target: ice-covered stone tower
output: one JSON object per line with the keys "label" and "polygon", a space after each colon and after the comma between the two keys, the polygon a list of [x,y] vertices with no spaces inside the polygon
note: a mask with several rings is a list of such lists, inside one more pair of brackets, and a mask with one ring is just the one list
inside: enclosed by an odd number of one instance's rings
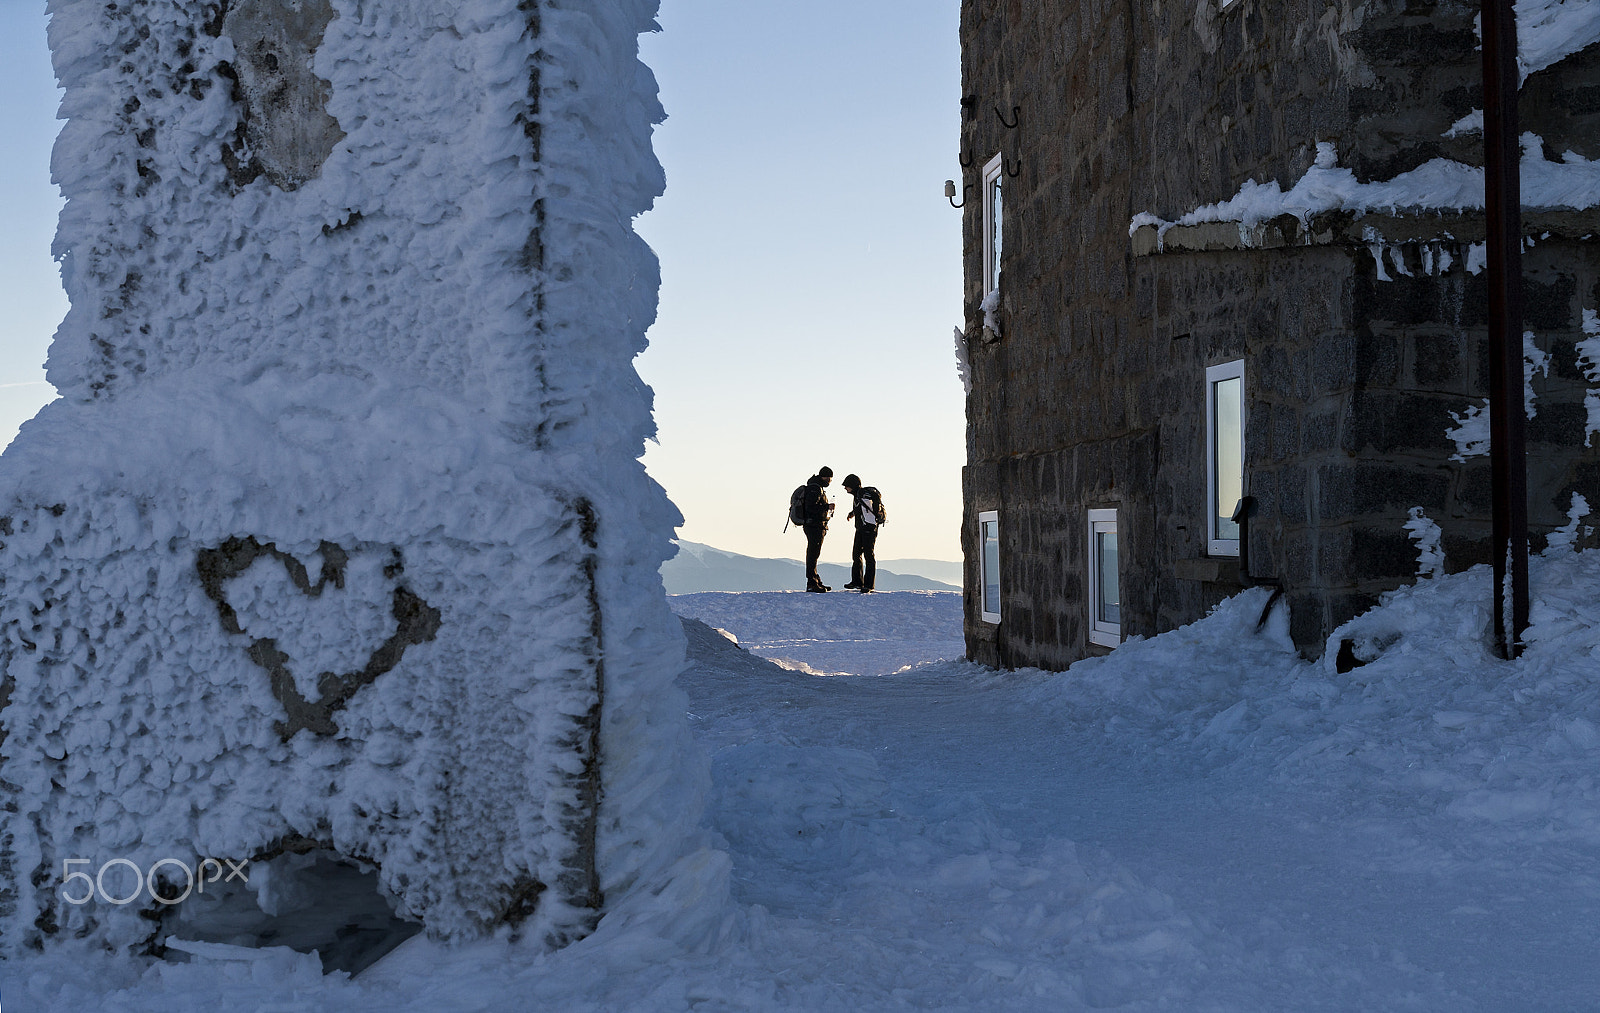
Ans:
{"label": "ice-covered stone tower", "polygon": [[[151,952],[227,891],[215,882],[168,906],[204,862],[251,862],[262,908],[290,906],[292,874],[324,861],[375,872],[381,896],[436,937],[467,938],[507,927],[555,945],[588,931],[609,895],[658,872],[696,819],[694,778],[681,779],[682,711],[671,685],[683,653],[656,574],[677,515],[636,459],[652,426],[648,392],[631,367],[655,310],[658,267],[630,224],[663,186],[649,136],[659,112],[652,75],[637,61],[637,33],[651,27],[654,0],[51,0],[50,46],[65,95],[53,170],[66,198],[56,248],[72,306],[51,347],[48,376],[60,393],[0,459],[0,660],[3,664],[0,950],[88,935],[124,952]],[[318,879],[297,903],[338,892]]]}

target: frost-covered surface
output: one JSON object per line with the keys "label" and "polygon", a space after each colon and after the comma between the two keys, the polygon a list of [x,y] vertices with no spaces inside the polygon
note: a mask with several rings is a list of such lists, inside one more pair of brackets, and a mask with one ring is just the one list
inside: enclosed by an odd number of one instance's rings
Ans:
{"label": "frost-covered surface", "polygon": [[1548,377],[1551,359],[1550,354],[1537,346],[1534,332],[1525,331],[1523,337],[1524,397],[1524,406],[1526,417],[1531,420],[1537,416],[1537,397],[1533,384],[1534,377],[1542,374]]}
{"label": "frost-covered surface", "polygon": [[[723,849],[686,862],[665,893],[635,893],[589,937],[551,955],[496,941],[449,948],[417,937],[358,979],[318,976],[313,961],[278,949],[247,960],[226,951],[147,971],[66,950],[0,967],[7,999],[47,1013],[95,1009],[169,1013],[230,1008],[377,1011],[532,1009],[605,1010],[1351,1010],[1512,1011],[1589,1008],[1600,983],[1590,931],[1600,913],[1600,793],[1592,775],[1600,744],[1600,557],[1563,552],[1533,559],[1530,648],[1515,664],[1488,654],[1488,568],[1421,582],[1334,634],[1371,662],[1344,674],[1293,655],[1279,614],[1256,632],[1267,592],[1251,590],[1196,624],[1079,664],[1067,673],[997,672],[957,661],[881,677],[809,677],[754,658],[706,626],[687,623],[692,665],[683,677],[697,739],[712,752],[713,787],[705,825]],[[740,595],[753,620],[724,615],[735,636],[840,639],[865,632],[857,596]],[[937,611],[938,597],[904,596]]]}
{"label": "frost-covered surface", "polygon": [[1470,404],[1459,414],[1453,411],[1448,412],[1456,425],[1446,432],[1446,436],[1456,444],[1456,452],[1450,456],[1452,461],[1464,461],[1470,458],[1489,455],[1490,451],[1490,407],[1488,399],[1482,399],[1481,404]]}
{"label": "frost-covered surface", "polygon": [[1587,499],[1580,493],[1574,492],[1571,496],[1570,505],[1567,513],[1568,523],[1547,535],[1547,546],[1552,553],[1573,549],[1580,538],[1586,539],[1594,533],[1595,527],[1581,523],[1588,516],[1591,509]]}
{"label": "frost-covered surface", "polygon": [[[1449,411],[1455,425],[1446,431],[1446,436],[1457,445],[1450,459],[1454,461],[1464,461],[1470,458],[1489,455],[1491,451],[1490,423],[1492,408],[1488,399],[1480,399],[1479,403],[1467,404],[1461,413]],[[1531,420],[1537,416],[1537,394],[1533,382],[1536,376],[1549,374],[1551,355],[1539,347],[1533,332],[1525,331],[1523,337],[1524,407],[1526,417]],[[1600,405],[1600,394],[1590,391],[1585,394],[1592,414]],[[1578,343],[1581,364],[1584,343]]]}
{"label": "frost-covered surface", "polygon": [[[50,35],[66,120],[52,163],[66,201],[56,245],[72,307],[52,346],[48,375],[64,396],[27,425],[0,462],[6,673],[12,681],[2,776],[20,788],[6,826],[5,948],[34,934],[35,901],[54,906],[62,858],[246,857],[293,834],[381,863],[386,889],[439,935],[468,935],[496,922],[529,877],[547,885],[529,934],[539,940],[583,928],[581,866],[592,860],[610,911],[624,909],[631,892],[671,889],[676,862],[693,855],[704,781],[671,680],[682,663],[682,637],[656,576],[678,516],[636,459],[650,430],[649,395],[630,366],[655,311],[658,266],[629,223],[662,189],[649,131],[662,112],[635,44],[655,13],[650,0],[579,0],[556,7],[509,0],[336,1],[312,64],[342,135],[314,176],[293,190],[230,175],[220,156],[241,122],[224,62],[240,59],[226,33],[211,35],[194,3],[52,0]],[[273,545],[304,565],[322,593],[309,596],[287,579],[288,559],[261,558],[210,596],[198,571],[202,553],[242,537]],[[125,945],[150,933],[128,908],[59,911]],[[285,744],[275,729],[294,693],[330,710],[336,734],[301,730]],[[591,707],[602,688],[603,793],[597,814],[585,764]],[[368,659],[375,665],[335,701],[317,676]],[[287,686],[275,686],[249,652],[269,640],[286,656]],[[402,624],[402,591],[420,600],[404,650],[384,651]],[[328,545],[347,555],[343,587],[317,581],[330,559]],[[221,607],[238,605],[233,632]]]}
{"label": "frost-covered surface", "polygon": [[1515,5],[1519,68],[1522,79],[1547,67],[1600,41],[1600,6],[1589,0],[1519,0]]}
{"label": "frost-covered surface", "polygon": [[1000,289],[997,285],[985,296],[980,305],[980,309],[983,315],[983,325],[997,337],[1001,334],[998,311],[1000,304]]}
{"label": "frost-covered surface", "polygon": [[[1245,238],[1250,230],[1286,213],[1305,223],[1318,213],[1340,210],[1358,213],[1402,214],[1425,210],[1482,208],[1484,199],[1484,169],[1440,157],[1388,180],[1360,182],[1351,169],[1339,166],[1332,142],[1318,142],[1316,163],[1286,192],[1275,179],[1262,184],[1248,179],[1233,198],[1197,208],[1171,221],[1144,211],[1130,221],[1129,235],[1146,225],[1155,225],[1161,237],[1172,227],[1214,222],[1235,222]],[[1559,163],[1546,160],[1538,136],[1527,132],[1522,138],[1521,186],[1523,207],[1540,209],[1587,208],[1600,204],[1600,164],[1567,151]]]}
{"label": "frost-covered surface", "polygon": [[1600,433],[1600,314],[1591,309],[1584,309],[1582,328],[1586,337],[1577,343],[1578,363],[1591,387],[1585,394],[1586,419],[1585,446],[1591,445],[1595,433]]}
{"label": "frost-covered surface", "polygon": [[957,326],[954,330],[954,346],[958,376],[962,384],[964,393],[970,394],[972,386],[972,374],[967,341],[964,331]]}
{"label": "frost-covered surface", "polygon": [[[47,870],[35,893],[24,890],[6,938],[27,939],[38,910],[51,910],[67,932],[102,923],[112,943],[131,946],[151,933],[137,905],[72,907],[58,902],[62,859],[129,859],[142,869],[165,857],[250,857],[295,834],[379,863],[385,885],[406,911],[442,934],[470,933],[491,925],[518,875],[549,882],[581,864],[572,827],[552,813],[583,810],[566,744],[599,692],[582,516],[574,503],[546,486],[534,460],[457,405],[362,378],[271,374],[218,393],[205,375],[173,377],[87,410],[59,400],[28,424],[5,456],[0,502],[64,504],[63,512],[13,507],[1,554],[6,671],[12,681],[3,776],[19,788],[12,843],[18,868]],[[248,650],[253,638],[272,637],[302,695],[316,702],[319,674],[360,671],[395,629],[395,589],[409,590],[438,615],[436,629],[330,715],[338,733],[278,735],[286,704]],[[277,559],[259,559],[222,588],[245,633],[229,633],[199,577],[197,555],[243,531],[292,554],[314,575],[324,568],[324,541],[349,554],[340,583],[312,598],[291,584]],[[583,917],[546,903],[544,931],[574,930]],[[185,406],[181,425],[171,419],[171,404]]]}

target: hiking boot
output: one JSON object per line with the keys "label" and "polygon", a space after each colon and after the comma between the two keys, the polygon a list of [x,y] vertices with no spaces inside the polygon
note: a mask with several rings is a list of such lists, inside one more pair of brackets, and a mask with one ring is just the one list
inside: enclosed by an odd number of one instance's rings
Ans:
{"label": "hiking boot", "polygon": [[874,593],[874,588],[867,588],[863,587],[858,589],[858,593],[864,594],[869,593]]}
{"label": "hiking boot", "polygon": [[825,585],[818,583],[809,583],[806,589],[807,592],[818,593],[828,592],[832,589]]}
{"label": "hiking boot", "polygon": [[856,590],[862,589],[859,583],[853,581],[842,586],[845,588],[843,589]]}

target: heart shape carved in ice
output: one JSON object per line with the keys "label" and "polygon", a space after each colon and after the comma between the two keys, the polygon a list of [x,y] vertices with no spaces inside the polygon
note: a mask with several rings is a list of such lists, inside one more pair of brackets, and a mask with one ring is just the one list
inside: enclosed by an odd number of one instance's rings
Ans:
{"label": "heart shape carved in ice", "polygon": [[274,726],[285,741],[303,729],[322,736],[338,733],[332,715],[344,708],[355,693],[398,665],[407,647],[433,640],[441,624],[441,613],[398,582],[404,566],[398,549],[385,560],[366,558],[353,562],[348,551],[330,542],[320,543],[320,577],[312,584],[306,565],[293,555],[252,537],[234,538],[198,554],[197,566],[203,589],[216,605],[225,631],[250,637],[249,657],[268,673],[272,695],[283,705],[287,717]]}

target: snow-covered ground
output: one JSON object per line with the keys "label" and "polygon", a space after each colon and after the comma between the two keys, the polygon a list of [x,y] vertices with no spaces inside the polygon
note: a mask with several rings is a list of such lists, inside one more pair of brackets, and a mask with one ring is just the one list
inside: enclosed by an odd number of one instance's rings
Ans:
{"label": "snow-covered ground", "polygon": [[918,591],[876,592],[866,595],[839,591],[824,595],[799,591],[757,594],[709,592],[672,596],[669,600],[677,614],[732,633],[741,648],[790,669],[811,674],[880,675],[894,673],[922,663],[963,657],[966,650],[962,636],[962,598],[959,592]]}
{"label": "snow-covered ground", "polygon": [[[0,967],[0,985],[15,1009],[78,1010],[719,1010],[1575,1010],[1600,1005],[1600,553],[1562,553],[1534,561],[1534,624],[1524,659],[1504,664],[1483,649],[1489,579],[1483,570],[1421,582],[1337,634],[1371,662],[1345,674],[1295,657],[1276,612],[1257,630],[1266,594],[1250,590],[1200,623],[1058,673],[991,671],[960,661],[934,662],[890,675],[817,677],[761,659],[699,621],[685,621],[692,665],[680,679],[713,774],[705,843],[660,895],[620,898],[595,935],[548,957],[501,941],[449,950],[416,937],[358,979],[319,975],[314,959],[278,950],[140,970],[67,951]],[[763,649],[820,670],[894,669],[958,643],[959,604],[940,594],[833,594],[684,595],[673,605]]]}

